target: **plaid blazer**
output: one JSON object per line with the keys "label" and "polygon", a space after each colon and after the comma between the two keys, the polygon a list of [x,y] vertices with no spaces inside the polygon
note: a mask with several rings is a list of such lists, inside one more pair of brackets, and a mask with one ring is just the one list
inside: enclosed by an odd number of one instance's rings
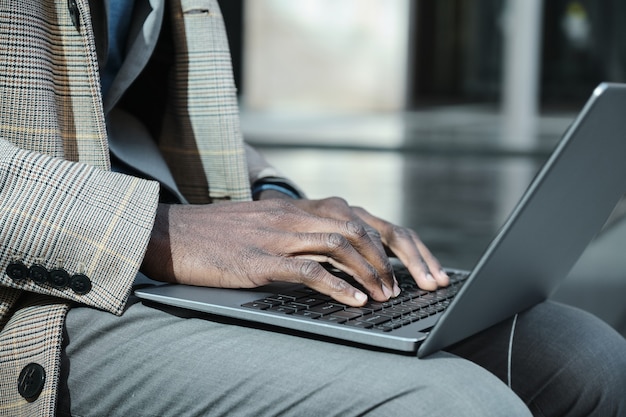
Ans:
{"label": "plaid blazer", "polygon": [[[148,242],[158,200],[159,183],[111,172],[105,117],[140,70],[123,68],[104,104],[100,94],[97,41],[88,0],[0,0],[0,416],[31,416],[54,415],[64,317],[72,303],[80,303],[121,315]],[[128,54],[150,55],[166,14],[174,50],[165,110],[158,129],[160,147],[182,191],[191,202],[204,203],[222,199],[241,200],[250,199],[250,180],[239,130],[237,107],[226,37],[216,0],[145,0],[138,9],[144,12]],[[66,272],[68,277],[87,276],[92,287],[88,292],[12,277],[5,272],[10,265],[24,267],[31,274],[35,266]]]}

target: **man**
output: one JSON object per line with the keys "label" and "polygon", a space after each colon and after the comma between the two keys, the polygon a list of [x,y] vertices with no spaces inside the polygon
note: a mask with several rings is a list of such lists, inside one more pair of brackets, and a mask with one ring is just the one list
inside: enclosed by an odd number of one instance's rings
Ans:
{"label": "man", "polygon": [[[551,415],[625,415],[626,352],[624,340],[600,321],[579,311],[547,302],[427,360],[320,342],[187,316],[181,311],[148,307],[129,296],[138,269],[155,279],[199,285],[251,288],[274,280],[299,281],[350,305],[362,305],[368,297],[381,301],[397,295],[398,288],[385,255],[388,249],[405,263],[421,288],[433,289],[449,280],[414,231],[395,226],[337,198],[315,201],[303,199],[298,189],[240,141],[226,39],[217,2],[208,0],[141,0],[129,1],[44,0],[29,2],[1,1],[0,6],[0,263],[0,415],[339,415]],[[166,161],[187,205],[173,204],[178,191],[156,181],[127,155],[143,125]],[[367,294],[327,273],[319,264],[326,261],[359,279]],[[122,138],[115,134],[122,120]]]}

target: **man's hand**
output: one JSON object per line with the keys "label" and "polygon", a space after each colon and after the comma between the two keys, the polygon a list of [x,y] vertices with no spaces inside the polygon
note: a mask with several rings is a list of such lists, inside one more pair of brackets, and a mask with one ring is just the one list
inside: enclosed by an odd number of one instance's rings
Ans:
{"label": "man's hand", "polygon": [[324,200],[288,200],[274,199],[254,202],[226,203],[202,206],[176,205],[160,205],[142,268],[147,275],[155,279],[192,285],[234,288],[250,288],[277,281],[302,283],[341,302],[355,306],[364,305],[367,295],[327,271],[319,263],[326,262],[354,277],[366,290],[374,300],[383,301],[400,293],[385,251],[385,245],[406,264],[420,286],[426,289],[436,289],[438,279],[440,285],[447,285],[447,280],[436,260],[419,240],[414,232],[390,224],[369,214],[363,209],[350,207],[342,199],[333,198]]}
{"label": "man's hand", "polygon": [[392,255],[398,257],[402,263],[406,266],[420,288],[427,290],[434,290],[439,286],[448,286],[449,278],[438,261],[423,243],[415,231],[395,225],[372,215],[362,208],[349,206],[344,200],[336,197],[322,200],[298,200],[293,203],[310,213],[320,216],[359,223],[365,227],[372,242],[378,246],[380,253],[386,253],[382,261],[387,262],[387,255]]}

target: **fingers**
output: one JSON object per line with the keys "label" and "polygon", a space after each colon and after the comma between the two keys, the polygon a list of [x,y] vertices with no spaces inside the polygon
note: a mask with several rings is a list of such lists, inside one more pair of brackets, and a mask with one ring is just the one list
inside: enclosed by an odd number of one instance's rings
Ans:
{"label": "fingers", "polygon": [[[400,293],[400,290],[393,274],[393,269],[385,250],[378,231],[363,221],[343,199],[334,197],[322,200],[300,200],[299,204],[307,211],[314,214],[314,222],[308,231],[313,232],[318,231],[337,232],[344,236],[362,259],[372,268],[370,272],[377,273],[375,277],[386,296],[385,300]],[[354,277],[370,291],[374,282],[366,279],[368,275],[359,275]],[[319,223],[319,219],[328,219],[327,225],[323,226]],[[376,293],[370,293],[376,300],[383,301]],[[334,265],[340,269],[352,274],[343,268],[344,265]],[[297,226],[302,229],[303,224]],[[319,227],[331,227],[323,229]]]}
{"label": "fingers", "polygon": [[[320,263],[328,263],[352,277],[362,285],[375,300],[384,301],[399,293],[399,289],[393,279],[391,265],[382,271],[387,274],[386,281],[376,268],[363,256],[363,252],[371,250],[366,248],[368,239],[366,232],[362,232],[360,228],[345,222],[340,222],[334,228],[343,227],[351,231],[323,233],[297,233],[297,238],[291,241],[289,247],[289,257],[301,259],[306,259]],[[319,272],[325,276],[329,273],[323,268],[325,273]]]}
{"label": "fingers", "polygon": [[425,245],[421,241],[414,232],[410,231],[410,239],[413,244],[409,244],[407,239],[398,239],[395,245],[398,258],[406,265],[419,287],[426,290],[435,290],[437,287],[449,285],[449,277],[443,270],[440,264]]}
{"label": "fingers", "polygon": [[[273,200],[268,202],[255,202],[259,216],[258,223],[243,233],[248,237],[242,242],[237,238],[237,244],[260,249],[262,251],[251,251],[253,257],[261,253],[280,258],[293,258],[328,263],[354,278],[372,298],[378,301],[385,301],[401,292],[393,276],[393,270],[379,238],[372,239],[369,233],[373,231],[354,215],[350,217],[341,214],[338,218],[320,214],[324,210],[310,209],[319,202],[308,200],[301,202],[299,207],[288,201]],[[327,294],[335,292],[340,279],[324,270],[320,273],[332,281],[320,281],[321,287],[326,282],[335,283],[323,292]],[[238,212],[238,224],[230,228],[229,238],[233,239],[237,236],[233,232],[240,229],[244,217]],[[338,212],[342,212],[347,204],[339,199],[331,199],[333,203],[337,202]],[[263,270],[267,273],[262,275],[268,279],[274,279],[269,270]],[[254,277],[259,273],[257,269],[249,276]],[[298,274],[304,280],[308,275]],[[238,208],[233,206],[230,213]],[[320,205],[326,207],[327,201]],[[283,279],[290,278],[282,274]],[[345,290],[340,287],[339,293]],[[258,266],[264,267],[263,263]]]}
{"label": "fingers", "polygon": [[368,298],[366,294],[352,286],[346,281],[330,273],[318,262],[314,260],[297,258],[281,258],[281,264],[273,268],[273,276],[272,280],[280,281],[301,283],[344,304],[357,307],[365,304]]}
{"label": "fingers", "polygon": [[442,268],[439,262],[430,251],[413,230],[394,225],[372,215],[362,208],[354,208],[356,214],[365,221],[380,232],[382,242],[393,252],[408,269],[411,274],[420,288],[427,290],[434,290],[440,286],[445,286],[449,285],[449,277]]}
{"label": "fingers", "polygon": [[385,246],[405,264],[419,286],[427,290],[434,290],[440,286],[445,286],[449,285],[449,279],[438,261],[414,231],[393,224],[372,215],[361,207],[351,207],[342,199],[334,197],[322,200],[310,201],[302,201],[306,209],[320,216],[347,221],[350,226],[355,228],[355,238],[349,241],[354,247],[379,273],[383,282],[388,286],[393,285],[393,295],[397,295],[399,291],[384,246]]}

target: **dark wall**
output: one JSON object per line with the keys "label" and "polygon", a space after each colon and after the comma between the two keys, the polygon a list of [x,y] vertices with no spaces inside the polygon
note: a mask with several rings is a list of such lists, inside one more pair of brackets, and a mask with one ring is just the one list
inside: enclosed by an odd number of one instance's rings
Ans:
{"label": "dark wall", "polygon": [[[414,106],[436,102],[499,101],[502,72],[502,16],[506,2],[502,0],[415,0],[412,4],[413,29],[409,52],[412,57],[411,80],[413,84],[410,94]],[[595,86],[602,81],[626,82],[626,3],[622,0],[551,0],[544,2],[542,25],[542,43],[540,76],[542,105],[566,105],[577,106],[587,98]],[[590,29],[589,41],[582,46],[566,36],[563,23],[568,14],[582,11]]]}

